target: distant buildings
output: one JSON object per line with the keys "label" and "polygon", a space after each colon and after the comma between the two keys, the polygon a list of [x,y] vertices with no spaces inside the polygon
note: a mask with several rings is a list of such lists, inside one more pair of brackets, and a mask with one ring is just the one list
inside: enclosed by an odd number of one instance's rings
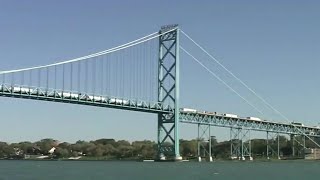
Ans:
{"label": "distant buildings", "polygon": [[56,148],[54,147],[52,147],[48,152],[49,154],[53,154]]}

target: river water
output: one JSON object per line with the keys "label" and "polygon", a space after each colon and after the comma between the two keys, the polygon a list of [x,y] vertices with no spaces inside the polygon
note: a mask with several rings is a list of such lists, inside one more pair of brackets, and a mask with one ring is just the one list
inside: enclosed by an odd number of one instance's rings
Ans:
{"label": "river water", "polygon": [[168,180],[172,179],[177,180],[196,179],[207,180],[205,179],[224,180],[243,180],[299,180],[320,179],[320,161],[287,161],[265,162],[233,162],[229,161],[223,162],[203,163],[193,162],[182,162],[178,163],[162,162],[158,163],[154,162],[118,162],[96,161],[9,161],[0,160],[0,180],[59,180],[63,179],[70,180],[104,180],[151,179]]}

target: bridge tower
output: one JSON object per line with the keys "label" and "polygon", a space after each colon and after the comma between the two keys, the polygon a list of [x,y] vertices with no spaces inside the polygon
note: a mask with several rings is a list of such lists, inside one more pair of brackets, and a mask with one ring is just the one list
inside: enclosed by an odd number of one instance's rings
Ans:
{"label": "bridge tower", "polygon": [[179,83],[179,32],[178,25],[170,25],[168,26],[163,26],[159,32],[159,50],[158,73],[158,102],[162,102],[163,104],[167,104],[174,108],[174,112],[171,114],[158,113],[158,158],[161,160],[165,160],[167,156],[174,157],[175,160],[182,160],[179,150]]}

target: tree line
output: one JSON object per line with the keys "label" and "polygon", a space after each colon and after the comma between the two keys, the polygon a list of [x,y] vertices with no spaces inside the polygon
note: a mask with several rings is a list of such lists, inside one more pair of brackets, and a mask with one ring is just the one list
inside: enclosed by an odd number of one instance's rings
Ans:
{"label": "tree line", "polygon": [[[157,152],[157,146],[156,142],[148,140],[130,142],[125,140],[105,139],[100,139],[92,141],[78,141],[75,143],[70,143],[66,142],[60,143],[56,140],[52,139],[43,139],[36,142],[26,142],[12,143],[0,142],[0,159],[23,159],[27,156],[41,156],[45,155],[49,158],[56,158],[56,159],[82,156],[84,158],[105,160],[110,159],[152,159],[156,158]],[[231,141],[226,141],[218,142],[216,138],[211,138],[212,156],[217,159],[230,159],[230,151]],[[186,159],[192,159],[198,156],[198,140],[195,139],[191,140],[186,140],[180,139],[180,148],[181,156]],[[252,156],[257,158],[266,156],[267,150],[266,152],[267,140],[265,139],[252,139],[251,142],[252,152]],[[292,153],[292,144],[294,143],[285,136],[279,136],[279,148],[282,156],[290,156]],[[275,155],[278,147],[278,138],[268,140],[270,147],[269,155]],[[209,141],[201,139],[199,142],[201,142],[200,155],[204,156],[209,147]],[[305,143],[307,147],[316,147],[308,138]],[[295,143],[296,152],[301,148],[301,144]],[[233,142],[237,141],[241,144],[241,140],[233,140]],[[54,146],[55,148],[53,152],[49,152]],[[168,147],[171,146],[168,142]]]}

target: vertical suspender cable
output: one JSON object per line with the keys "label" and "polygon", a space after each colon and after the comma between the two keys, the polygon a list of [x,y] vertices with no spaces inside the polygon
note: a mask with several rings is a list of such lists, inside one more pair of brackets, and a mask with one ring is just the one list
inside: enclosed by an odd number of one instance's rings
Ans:
{"label": "vertical suspender cable", "polygon": [[122,82],[123,78],[122,80],[123,76],[122,77],[123,73],[123,69],[124,67],[122,65],[122,54],[120,50],[119,53],[119,69],[120,67],[119,76],[119,96],[122,97],[123,97],[122,91],[123,89],[122,84]]}
{"label": "vertical suspender cable", "polygon": [[85,89],[85,92],[87,95],[88,91],[88,60],[86,60],[85,63],[85,87],[84,85]]}
{"label": "vertical suspender cable", "polygon": [[125,97],[125,72],[124,57],[124,53],[126,52],[124,48],[122,55],[121,53],[121,67],[122,71],[121,69],[122,75],[121,73],[122,88],[122,93],[121,91],[122,95],[120,96]]}
{"label": "vertical suspender cable", "polygon": [[109,76],[108,61],[108,55],[106,55],[105,60],[105,67],[106,71],[105,69],[106,82],[105,93],[103,94],[108,95],[109,94],[108,91],[108,86],[110,85],[109,82],[108,78],[109,80]]}
{"label": "vertical suspender cable", "polygon": [[121,62],[120,61],[121,59],[121,55],[120,51],[117,55],[117,85],[118,83],[117,88],[117,97],[120,97],[121,95],[121,72],[122,68],[119,66],[121,66]]}
{"label": "vertical suspender cable", "polygon": [[96,82],[95,79],[96,81],[95,77],[96,63],[96,59],[93,59],[92,72],[92,76],[93,90],[93,94],[95,95],[96,86]]}
{"label": "vertical suspender cable", "polygon": [[143,100],[147,100],[146,97],[147,97],[147,93],[146,88],[147,88],[146,83],[146,75],[145,77],[146,69],[146,57],[145,52],[146,54],[145,47],[146,49],[145,44],[142,45],[144,45],[142,49],[142,57],[143,55],[142,60],[143,58],[142,63],[143,63],[142,66],[143,67],[142,74],[143,85],[142,88],[143,86],[143,90],[142,93],[143,91],[142,97],[143,95]]}
{"label": "vertical suspender cable", "polygon": [[145,86],[145,99],[146,101],[149,100],[149,91],[147,78],[148,72],[147,68],[148,66],[148,45],[149,44],[145,43],[144,54],[144,70],[143,74],[145,83],[144,88]]}
{"label": "vertical suspender cable", "polygon": [[82,82],[80,82],[81,76],[81,61],[78,61],[78,76],[77,74],[78,78],[78,82],[77,87],[78,85],[77,91],[78,89],[78,95],[81,91],[81,87],[80,83]]}
{"label": "vertical suspender cable", "polygon": [[135,85],[135,91],[134,98],[137,99],[138,99],[138,47],[136,47],[135,54],[135,64],[134,68],[135,66],[134,72],[135,70],[135,83],[134,81]]}
{"label": "vertical suspender cable", "polygon": [[33,87],[32,86],[32,70],[28,71],[30,72],[29,75],[29,88]]}
{"label": "vertical suspender cable", "polygon": [[129,49],[128,56],[129,65],[128,72],[128,76],[129,92],[129,99],[132,99],[132,82],[131,78],[133,78],[132,73],[132,69],[133,65],[132,67],[133,62],[132,64],[133,58],[132,53],[132,49]]}
{"label": "vertical suspender cable", "polygon": [[131,76],[130,74],[131,79],[130,82],[131,90],[130,95],[130,99],[134,99],[134,93],[135,91],[134,92],[135,88],[134,90],[135,85],[134,83],[135,77],[134,79],[135,67],[134,69],[135,65],[134,67],[135,63],[135,55],[134,57],[135,52],[134,54],[135,47],[134,47],[130,49],[130,55],[129,53],[131,63],[130,68]]}
{"label": "vertical suspender cable", "polygon": [[[153,81],[152,82],[153,92],[153,96],[154,100],[158,102],[158,63],[159,59],[158,52],[160,50],[155,50],[157,51],[152,51],[152,60],[153,58],[152,65],[153,69],[152,74]],[[152,46],[152,48],[156,48],[158,49],[160,48],[156,45],[159,44],[155,41]]]}
{"label": "vertical suspender cable", "polygon": [[150,41],[149,44],[149,55],[148,57],[149,61],[148,59],[149,65],[149,85],[150,89],[149,87],[150,97],[150,101],[154,101],[153,96],[153,88],[152,83],[153,85],[152,80],[153,80],[152,75],[153,68],[152,66],[152,62],[153,62],[151,50],[152,46],[152,41]]}
{"label": "vertical suspender cable", "polygon": [[115,58],[115,74],[114,72],[116,81],[115,84],[116,82],[115,89],[115,96],[118,97],[119,96],[118,91],[118,74],[119,70],[118,65],[118,53],[116,53]]}
{"label": "vertical suspender cable", "polygon": [[41,86],[41,69],[38,69],[38,88],[42,87]]}
{"label": "vertical suspender cable", "polygon": [[13,88],[15,83],[13,82],[15,81],[14,74],[16,73],[11,73],[11,84]]}
{"label": "vertical suspender cable", "polygon": [[120,95],[120,79],[121,79],[119,75],[120,73],[120,65],[119,65],[120,63],[119,58],[120,60],[120,56],[119,54],[121,53],[117,53],[116,64],[116,73],[117,71],[116,76],[117,80],[117,84],[116,86],[117,88],[116,93],[118,98]]}
{"label": "vertical suspender cable", "polygon": [[120,79],[121,74],[120,59],[121,59],[120,57],[121,53],[117,53],[117,61],[116,59],[117,63],[117,97],[120,97],[121,89],[121,77]]}
{"label": "vertical suspender cable", "polygon": [[136,68],[137,74],[137,78],[136,76],[137,80],[136,78],[137,82],[137,87],[136,85],[137,89],[136,94],[137,92],[136,98],[139,99],[141,98],[139,97],[140,93],[139,90],[140,92],[140,84],[139,79],[140,75],[139,77],[140,72],[139,74],[140,68],[139,70],[140,55],[140,47],[137,47],[137,59],[136,63],[137,69]]}
{"label": "vertical suspender cable", "polygon": [[141,64],[142,62],[141,67],[141,84],[142,82],[141,87],[142,87],[141,94],[141,99],[144,100],[145,100],[145,80],[144,82],[145,78],[144,80],[145,66],[145,62],[144,51],[145,53],[144,49],[144,47],[145,49],[144,44],[142,44],[143,46],[141,48]]}
{"label": "vertical suspender cable", "polygon": [[6,74],[3,74],[3,86],[5,84],[5,80]]}
{"label": "vertical suspender cable", "polygon": [[101,91],[100,95],[102,96],[103,95],[104,83],[104,56],[102,56],[100,62],[100,76],[101,84],[100,85]]}
{"label": "vertical suspender cable", "polygon": [[46,70],[47,74],[46,75],[46,91],[48,91],[49,87],[49,67],[47,67]]}
{"label": "vertical suspender cable", "polygon": [[24,79],[25,72],[23,72],[25,71],[21,72],[21,85],[24,86],[25,85],[24,82],[25,84]]}
{"label": "vertical suspender cable", "polygon": [[142,44],[141,49],[141,61],[140,59],[141,65],[141,88],[142,86],[141,95],[141,100],[145,100],[145,85],[144,78],[143,74],[144,76],[144,70],[145,72],[144,67],[145,62],[144,55],[144,47],[143,45],[145,44]]}
{"label": "vertical suspender cable", "polygon": [[[73,90],[73,63],[70,63],[70,92],[74,91]],[[70,97],[71,99],[71,94]]]}
{"label": "vertical suspender cable", "polygon": [[54,66],[54,89],[57,90],[57,66]]}
{"label": "vertical suspender cable", "polygon": [[108,61],[108,68],[109,74],[108,78],[109,84],[108,82],[109,86],[108,87],[109,95],[114,95],[112,91],[112,88],[114,88],[113,79],[112,71],[113,73],[111,66],[113,63],[112,58],[112,54],[110,54],[110,57]]}
{"label": "vertical suspender cable", "polygon": [[62,93],[64,91],[65,79],[64,75],[65,77],[65,64],[63,64],[63,70],[62,77],[63,75],[62,80],[63,78],[62,85]]}
{"label": "vertical suspender cable", "polygon": [[139,67],[138,65],[139,71],[138,70],[139,74],[139,78],[138,76],[139,82],[139,92],[138,90],[139,94],[139,100],[143,100],[143,95],[144,91],[143,82],[142,73],[143,75],[143,56],[142,51],[143,53],[143,49],[142,45],[139,49],[139,62],[138,60]]}

